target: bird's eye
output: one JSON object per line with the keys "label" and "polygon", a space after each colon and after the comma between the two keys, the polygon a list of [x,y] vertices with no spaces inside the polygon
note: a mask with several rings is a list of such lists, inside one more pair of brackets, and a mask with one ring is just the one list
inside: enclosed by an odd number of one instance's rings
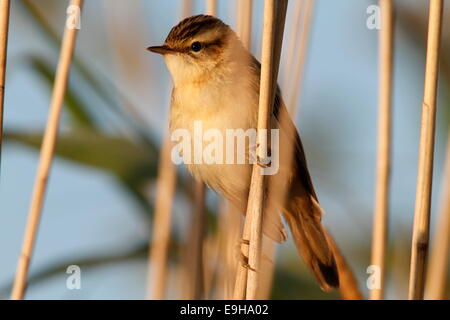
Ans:
{"label": "bird's eye", "polygon": [[197,52],[199,52],[202,48],[202,44],[200,42],[196,41],[197,42],[192,43],[191,47],[192,51]]}

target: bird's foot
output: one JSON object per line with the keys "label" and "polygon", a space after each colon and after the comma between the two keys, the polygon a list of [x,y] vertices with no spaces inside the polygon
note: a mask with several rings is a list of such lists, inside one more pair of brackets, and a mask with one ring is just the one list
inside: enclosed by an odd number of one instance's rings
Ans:
{"label": "bird's foot", "polygon": [[248,257],[241,251],[242,247],[242,245],[250,245],[250,241],[246,239],[240,239],[238,244],[239,256],[238,260],[239,260],[243,268],[256,272],[256,270],[249,265],[248,261]]}
{"label": "bird's foot", "polygon": [[246,239],[240,239],[239,244],[249,245],[250,243],[250,241]]}
{"label": "bird's foot", "polygon": [[269,168],[271,165],[271,161],[266,159],[262,159],[261,157],[257,156],[257,165],[261,167],[262,168]]}
{"label": "bird's foot", "polygon": [[240,260],[242,267],[244,267],[246,269],[256,272],[256,270],[249,265],[248,261],[248,257],[247,257],[241,252],[240,256]]}

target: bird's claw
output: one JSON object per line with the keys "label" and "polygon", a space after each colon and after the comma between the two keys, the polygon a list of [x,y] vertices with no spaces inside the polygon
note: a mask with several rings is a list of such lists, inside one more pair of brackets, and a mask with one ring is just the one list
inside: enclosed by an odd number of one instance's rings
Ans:
{"label": "bird's claw", "polygon": [[243,268],[256,272],[256,270],[250,266],[248,262],[248,258],[241,250],[242,245],[250,245],[250,241],[246,239],[240,239],[238,242],[237,246],[239,251],[239,255],[238,259],[240,262]]}
{"label": "bird's claw", "polygon": [[250,241],[246,239],[240,239],[240,244],[249,245],[250,243]]}
{"label": "bird's claw", "polygon": [[265,162],[267,162],[262,160],[264,159],[261,159],[258,155],[257,158],[257,165],[263,168],[269,168],[271,165],[271,161],[268,161],[267,165]]}
{"label": "bird's claw", "polygon": [[250,270],[254,272],[256,272],[256,270],[249,265],[248,262],[248,257],[246,257],[241,251],[240,260],[241,264],[243,268]]}

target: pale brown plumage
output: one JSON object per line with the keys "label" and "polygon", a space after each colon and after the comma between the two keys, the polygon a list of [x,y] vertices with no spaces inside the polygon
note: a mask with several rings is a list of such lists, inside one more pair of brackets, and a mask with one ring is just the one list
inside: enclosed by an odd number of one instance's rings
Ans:
{"label": "pale brown plumage", "polygon": [[[182,128],[192,129],[192,122],[199,119],[208,127],[248,129],[257,127],[257,119],[259,90],[260,64],[242,45],[233,31],[216,17],[201,15],[185,19],[172,29],[163,46],[148,48],[151,51],[163,54],[174,81],[171,111],[171,130]],[[264,220],[264,233],[279,243],[287,239],[279,213],[283,214],[291,230],[297,249],[322,289],[327,291],[340,285],[334,257],[321,222],[322,211],[309,174],[302,144],[296,129],[284,105],[279,88],[276,94],[271,123],[271,128],[280,128],[280,169],[278,173],[268,178],[268,198],[274,200],[267,204]],[[205,182],[212,188],[226,197],[245,214],[247,204],[251,172],[251,165],[189,164],[188,168],[195,177]]]}

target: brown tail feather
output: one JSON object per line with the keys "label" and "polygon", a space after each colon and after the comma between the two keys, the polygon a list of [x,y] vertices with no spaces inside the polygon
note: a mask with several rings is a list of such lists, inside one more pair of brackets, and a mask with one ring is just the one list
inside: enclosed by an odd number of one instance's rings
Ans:
{"label": "brown tail feather", "polygon": [[306,205],[302,198],[296,198],[290,206],[290,210],[285,211],[285,217],[291,230],[297,250],[305,262],[312,272],[320,287],[326,292],[339,287],[339,279],[338,272],[331,246],[328,242],[325,231],[320,222],[320,213],[313,212],[319,208],[314,207],[314,203],[310,202]]}

